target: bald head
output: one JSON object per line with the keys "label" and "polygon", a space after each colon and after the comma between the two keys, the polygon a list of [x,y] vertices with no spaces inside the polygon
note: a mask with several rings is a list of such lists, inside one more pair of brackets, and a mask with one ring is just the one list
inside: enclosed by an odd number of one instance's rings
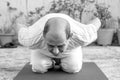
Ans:
{"label": "bald head", "polygon": [[[56,17],[49,19],[46,24],[43,32],[44,37],[48,44],[48,45],[57,46],[61,45],[65,45],[65,43],[70,36],[70,26],[67,20],[64,19],[59,17]],[[54,54],[54,51],[53,52]]]}
{"label": "bald head", "polygon": [[59,17],[55,17],[50,19],[49,19],[46,24],[44,30],[43,34],[44,36],[44,37],[48,38],[46,37],[50,37],[56,40],[60,40],[61,38],[68,39],[70,34],[70,26],[67,20],[64,19]]}

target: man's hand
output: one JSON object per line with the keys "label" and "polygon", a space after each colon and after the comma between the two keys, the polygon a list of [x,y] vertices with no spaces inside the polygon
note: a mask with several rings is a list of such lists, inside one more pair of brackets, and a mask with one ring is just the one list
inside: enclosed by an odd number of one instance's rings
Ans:
{"label": "man's hand", "polygon": [[97,18],[93,18],[95,19],[91,20],[89,24],[92,24],[97,27],[98,30],[101,26],[101,22],[100,19],[96,17]]}
{"label": "man's hand", "polygon": [[19,30],[22,28],[27,28],[27,26],[26,25],[17,23],[16,25],[12,27],[16,34],[18,34]]}
{"label": "man's hand", "polygon": [[53,59],[53,68],[56,69],[60,69],[61,66],[60,65],[61,61],[60,63],[60,59],[54,58]]}

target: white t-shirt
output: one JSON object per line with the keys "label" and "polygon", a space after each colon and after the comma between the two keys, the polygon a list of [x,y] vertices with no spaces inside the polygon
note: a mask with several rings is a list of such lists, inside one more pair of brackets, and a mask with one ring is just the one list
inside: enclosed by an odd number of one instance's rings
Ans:
{"label": "white t-shirt", "polygon": [[98,26],[96,26],[92,24],[90,24],[86,25],[79,22],[75,20],[67,15],[60,13],[50,13],[52,14],[48,14],[41,18],[35,23],[33,25],[26,28],[22,28],[19,30],[18,37],[19,42],[23,45],[27,47],[33,47],[33,48],[37,47],[39,48],[43,48],[44,45],[45,47],[43,35],[43,30],[45,25],[48,20],[49,19],[55,17],[59,17],[64,19],[68,21],[70,25],[71,33],[73,33],[73,35],[69,40],[69,47],[74,48],[80,46],[84,46],[89,44],[97,39],[97,30],[98,30],[100,26],[100,22],[98,22]]}

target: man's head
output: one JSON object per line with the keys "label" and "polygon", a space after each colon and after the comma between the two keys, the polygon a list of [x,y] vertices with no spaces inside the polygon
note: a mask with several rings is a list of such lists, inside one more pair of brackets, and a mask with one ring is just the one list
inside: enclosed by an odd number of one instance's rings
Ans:
{"label": "man's head", "polygon": [[67,42],[69,38],[71,35],[70,30],[70,26],[68,22],[68,21],[65,20],[65,19],[57,17],[55,17],[50,19],[49,19],[46,24],[43,32],[43,35],[45,39],[48,49],[52,54],[56,56],[60,53],[64,52],[66,50],[67,46]]}

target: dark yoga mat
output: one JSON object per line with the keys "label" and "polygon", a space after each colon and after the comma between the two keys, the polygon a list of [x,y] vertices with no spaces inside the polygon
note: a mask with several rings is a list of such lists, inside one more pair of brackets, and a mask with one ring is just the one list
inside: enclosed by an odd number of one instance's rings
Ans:
{"label": "dark yoga mat", "polygon": [[52,69],[47,72],[43,74],[33,73],[31,69],[31,64],[30,66],[28,62],[25,66],[18,74],[14,79],[15,80],[108,80],[106,76],[104,74],[96,64],[92,62],[84,62],[82,68],[82,70],[78,73],[73,74],[67,73],[61,70],[54,70]]}

